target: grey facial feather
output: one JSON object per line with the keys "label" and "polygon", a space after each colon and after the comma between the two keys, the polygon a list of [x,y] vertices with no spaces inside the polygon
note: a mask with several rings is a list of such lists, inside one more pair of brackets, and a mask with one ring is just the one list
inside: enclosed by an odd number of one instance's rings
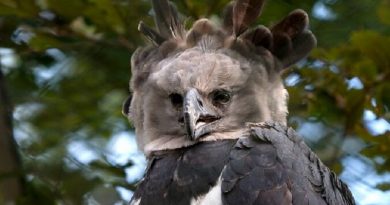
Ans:
{"label": "grey facial feather", "polygon": [[[243,15],[247,19],[241,24],[233,25],[231,18],[242,15],[236,13],[232,15],[231,11],[236,5],[230,4],[225,17],[223,26],[221,27],[206,19],[201,19],[194,23],[193,27],[187,31],[183,31],[174,6],[165,3],[158,6],[169,7],[175,21],[166,21],[172,17],[161,14],[157,18],[158,29],[164,33],[159,33],[143,25],[143,32],[155,45],[139,49],[134,53],[131,61],[132,73],[130,84],[133,95],[128,114],[136,129],[137,141],[142,151],[147,146],[149,151],[156,149],[172,149],[196,143],[189,139],[183,122],[184,108],[180,103],[180,97],[183,101],[190,90],[196,89],[203,106],[216,115],[211,123],[207,121],[201,123],[209,123],[207,136],[203,139],[220,139],[223,133],[233,133],[249,122],[255,122],[276,121],[286,125],[288,95],[283,85],[280,75],[280,71],[306,56],[315,45],[315,38],[308,29],[308,23],[307,14],[301,10],[294,11],[271,29],[261,26],[247,30],[249,23],[254,21],[260,10],[253,11],[251,15]],[[229,100],[222,105],[216,104],[214,100],[214,94],[221,90],[228,93]],[[169,28],[174,28],[174,35],[168,35]],[[173,101],[171,95],[177,96]],[[262,5],[255,7],[261,9]]]}

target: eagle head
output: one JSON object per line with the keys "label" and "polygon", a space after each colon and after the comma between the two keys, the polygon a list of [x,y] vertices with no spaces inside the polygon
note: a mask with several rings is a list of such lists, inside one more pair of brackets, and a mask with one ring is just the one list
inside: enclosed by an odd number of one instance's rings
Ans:
{"label": "eagle head", "polygon": [[[140,22],[139,30],[151,40],[154,45],[138,49],[133,55],[131,60],[132,74],[130,85],[132,96],[124,105],[124,112],[132,121],[135,127],[138,145],[147,154],[153,151],[178,148],[191,145],[200,141],[233,138],[244,128],[246,123],[255,122],[275,121],[286,125],[287,107],[287,99],[288,95],[281,80],[280,73],[283,69],[301,59],[315,46],[315,38],[307,28],[308,20],[306,13],[301,10],[296,10],[270,29],[264,26],[248,29],[248,19],[240,22],[236,19],[244,12],[236,8],[241,6],[236,2],[227,7],[223,26],[217,26],[209,20],[203,19],[196,21],[190,30],[186,31],[181,24],[176,14],[174,7],[166,1],[153,1],[156,15],[157,32]],[[166,29],[158,17],[162,15],[170,15],[169,25]],[[156,7],[161,9],[165,5],[169,14],[162,14]]]}

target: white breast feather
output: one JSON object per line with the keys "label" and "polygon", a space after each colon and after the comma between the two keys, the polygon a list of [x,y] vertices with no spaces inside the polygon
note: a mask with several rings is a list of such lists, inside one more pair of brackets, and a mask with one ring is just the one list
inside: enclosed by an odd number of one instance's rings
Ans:
{"label": "white breast feather", "polygon": [[210,189],[209,192],[202,196],[195,198],[194,197],[191,201],[191,205],[222,205],[221,190],[221,177],[219,177],[218,182],[215,186]]}

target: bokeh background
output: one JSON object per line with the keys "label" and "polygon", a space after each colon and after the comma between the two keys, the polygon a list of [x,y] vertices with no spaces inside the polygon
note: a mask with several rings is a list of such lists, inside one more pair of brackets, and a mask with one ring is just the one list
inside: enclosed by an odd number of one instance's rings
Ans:
{"label": "bokeh background", "polygon": [[[121,106],[128,93],[128,81],[131,75],[129,63],[132,52],[138,47],[147,43],[137,30],[137,25],[140,19],[153,26],[153,14],[150,1],[144,0],[0,0],[0,204],[25,204],[30,205],[125,204],[130,198],[136,182],[141,178],[146,165],[145,158],[137,150],[132,127],[121,114]],[[324,162],[336,172],[350,187],[359,205],[390,205],[390,57],[390,0],[268,0],[263,13],[258,23],[270,26],[296,8],[302,8],[310,14],[311,28],[318,39],[318,46],[309,57],[284,73],[285,83],[290,94],[289,109],[289,124],[301,133],[305,140]],[[188,26],[197,18],[208,17],[218,22],[223,7],[229,0],[174,0]]]}

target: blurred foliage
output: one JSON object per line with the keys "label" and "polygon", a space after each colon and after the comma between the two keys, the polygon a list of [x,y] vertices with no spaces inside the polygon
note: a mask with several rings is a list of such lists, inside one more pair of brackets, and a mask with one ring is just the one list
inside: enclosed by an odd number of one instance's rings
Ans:
{"label": "blurred foliage", "polygon": [[[134,182],[125,182],[125,169],[132,166],[131,162],[118,164],[108,159],[107,142],[117,133],[130,130],[127,120],[121,116],[121,104],[128,92],[128,81],[130,76],[129,59],[136,47],[145,44],[137,30],[137,25],[140,19],[152,25],[150,1],[140,0],[0,0],[0,48],[1,71],[5,74],[10,95],[15,107],[14,118],[15,133],[23,163],[23,175],[26,179],[26,193],[20,200],[20,204],[87,204],[92,200],[101,204],[110,204],[121,200],[115,188],[120,187],[131,190]],[[390,131],[376,135],[368,125],[363,113],[370,111],[374,113],[376,118],[390,122],[390,0],[338,0],[274,0],[267,3],[259,23],[270,25],[296,8],[302,8],[311,15],[311,28],[318,39],[318,47],[308,59],[284,73],[290,96],[290,124],[299,130],[307,123],[318,124],[314,139],[307,137],[308,143],[331,168],[340,173],[345,168],[339,163],[346,156],[366,157],[380,175],[390,170]],[[174,0],[188,23],[200,17],[214,17],[219,15],[228,0],[209,1],[203,0]],[[97,156],[89,162],[80,162],[69,150],[76,142],[81,142]],[[378,189],[389,190],[389,181],[378,184]],[[361,85],[352,87],[349,81],[356,78]]]}

